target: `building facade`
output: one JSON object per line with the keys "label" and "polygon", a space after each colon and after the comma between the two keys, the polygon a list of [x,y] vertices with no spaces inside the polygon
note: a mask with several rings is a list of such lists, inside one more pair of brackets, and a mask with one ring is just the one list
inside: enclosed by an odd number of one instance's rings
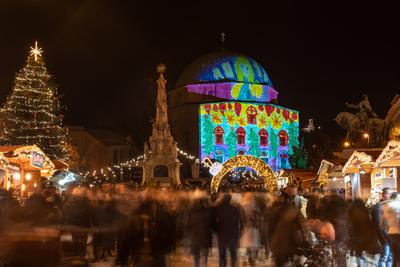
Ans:
{"label": "building facade", "polygon": [[68,130],[68,137],[71,144],[77,148],[82,161],[82,165],[83,165],[90,170],[100,170],[100,169],[127,161],[130,157],[130,152],[132,148],[131,142],[126,138],[110,130],[98,129],[86,129],[81,126],[65,126]]}
{"label": "building facade", "polygon": [[299,132],[299,112],[294,110],[276,105],[278,93],[273,87],[272,83],[265,69],[253,59],[239,54],[227,52],[217,52],[201,57],[188,66],[179,78],[175,89],[169,93],[172,132],[177,142],[179,148],[199,156],[201,160],[208,158],[222,163],[237,155],[252,155],[262,159],[275,170],[282,169],[290,169],[289,157],[293,152],[293,148],[299,146],[298,140]]}

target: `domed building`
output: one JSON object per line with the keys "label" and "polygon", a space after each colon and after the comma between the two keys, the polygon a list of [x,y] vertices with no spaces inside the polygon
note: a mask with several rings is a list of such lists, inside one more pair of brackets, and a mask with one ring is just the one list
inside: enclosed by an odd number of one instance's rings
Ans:
{"label": "domed building", "polygon": [[196,60],[185,69],[179,79],[174,90],[169,92],[169,105],[170,119],[173,135],[180,148],[195,155],[202,159],[209,158],[222,163],[236,155],[252,155],[262,159],[275,170],[284,169],[290,169],[289,157],[293,152],[293,147],[298,147],[299,125],[299,112],[294,110],[276,105],[278,97],[278,92],[274,87],[264,67],[251,58],[240,54],[228,52],[218,52],[203,56]]}

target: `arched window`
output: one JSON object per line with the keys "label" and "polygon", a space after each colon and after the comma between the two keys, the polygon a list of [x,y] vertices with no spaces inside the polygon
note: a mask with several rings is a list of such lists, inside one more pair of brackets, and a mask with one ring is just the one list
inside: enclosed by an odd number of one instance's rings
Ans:
{"label": "arched window", "polygon": [[265,129],[261,129],[258,134],[260,139],[260,146],[267,146],[268,144],[268,133]]}
{"label": "arched window", "polygon": [[269,159],[268,155],[266,151],[262,151],[260,155],[260,159],[264,161],[264,162],[268,164],[269,160]]}
{"label": "arched window", "polygon": [[168,177],[169,173],[168,172],[168,167],[164,165],[159,165],[155,167],[153,173],[154,171],[153,176],[156,177]]}
{"label": "arched window", "polygon": [[224,142],[224,130],[221,126],[217,126],[214,130],[215,140],[215,144],[223,144]]}
{"label": "arched window", "polygon": [[242,145],[246,144],[245,143],[246,136],[246,132],[244,128],[243,127],[239,127],[236,131],[237,139],[237,144]]}
{"label": "arched window", "polygon": [[287,153],[284,152],[280,154],[280,167],[281,169],[285,169],[289,168],[288,160],[289,158]]}
{"label": "arched window", "polygon": [[247,120],[248,124],[257,124],[256,118],[257,114],[257,109],[253,106],[249,106],[246,111],[247,116]]}
{"label": "arched window", "polygon": [[239,150],[237,153],[237,155],[245,155],[245,151],[243,150]]}
{"label": "arched window", "polygon": [[287,146],[288,144],[288,135],[286,131],[282,130],[279,133],[279,142],[280,146]]}
{"label": "arched window", "polygon": [[215,153],[215,160],[221,163],[225,162],[224,161],[224,154],[222,150],[216,150]]}

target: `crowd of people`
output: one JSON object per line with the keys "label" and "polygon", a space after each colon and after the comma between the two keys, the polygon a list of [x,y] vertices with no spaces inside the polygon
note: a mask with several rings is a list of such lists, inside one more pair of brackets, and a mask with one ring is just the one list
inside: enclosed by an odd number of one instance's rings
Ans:
{"label": "crowd of people", "polygon": [[169,256],[178,248],[184,248],[193,256],[193,266],[206,266],[210,249],[217,247],[220,266],[238,266],[238,248],[245,248],[247,266],[256,266],[258,260],[272,259],[276,266],[284,266],[290,262],[308,261],[308,266],[346,266],[346,254],[356,257],[361,267],[364,253],[379,254],[379,266],[397,266],[400,253],[400,195],[385,188],[382,193],[382,201],[368,208],[362,200],[348,201],[333,191],[323,192],[318,188],[297,192],[297,188],[289,186],[276,193],[245,192],[241,193],[223,193],[212,197],[207,191],[195,190],[189,191],[166,188],[131,188],[122,184],[94,189],[79,187],[70,188],[61,194],[52,186],[37,191],[21,204],[7,191],[0,188],[0,266],[61,266],[66,260],[78,258],[99,261],[109,259],[115,260],[116,267],[140,264],[145,254],[151,257],[151,266],[168,266]]}

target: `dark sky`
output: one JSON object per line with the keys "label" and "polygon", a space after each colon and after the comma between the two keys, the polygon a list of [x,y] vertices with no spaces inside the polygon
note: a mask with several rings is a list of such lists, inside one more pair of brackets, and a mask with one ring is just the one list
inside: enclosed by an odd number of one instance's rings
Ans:
{"label": "dark sky", "polygon": [[[131,134],[140,145],[150,132],[150,118],[154,113],[156,65],[161,62],[167,64],[168,89],[172,89],[179,75],[187,65],[197,57],[220,49],[219,33],[223,31],[227,34],[226,48],[250,56],[265,67],[279,93],[279,104],[299,110],[303,119],[314,118],[328,134],[337,137],[344,133],[332,122],[337,113],[346,109],[344,101],[357,102],[364,93],[368,94],[372,105],[380,117],[384,117],[395,94],[400,92],[400,37],[397,7],[384,5],[377,1],[369,5],[362,1],[348,1],[342,5],[336,1],[331,5],[321,6],[322,1],[299,1],[295,0],[224,2],[186,1],[186,5],[176,5],[169,1],[158,2],[148,1],[102,0],[0,0],[0,7],[0,101],[4,101],[6,95],[10,93],[16,72],[23,66],[29,48],[36,39],[43,48],[47,66],[59,85],[59,91],[63,96],[63,104],[67,105],[65,123],[114,129],[126,135]],[[145,7],[135,2],[147,2]]]}

